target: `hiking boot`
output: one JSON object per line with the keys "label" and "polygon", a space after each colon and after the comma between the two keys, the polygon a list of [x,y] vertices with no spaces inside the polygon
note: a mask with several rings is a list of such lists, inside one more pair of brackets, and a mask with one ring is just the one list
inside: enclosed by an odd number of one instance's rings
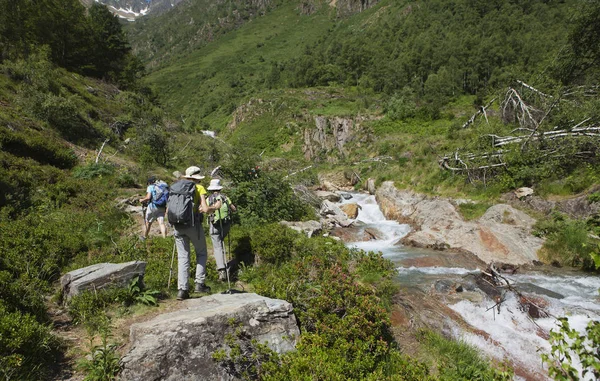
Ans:
{"label": "hiking boot", "polygon": [[178,289],[177,300],[182,300],[187,299],[189,298],[189,294],[188,290],[184,290],[180,289],[179,291]]}
{"label": "hiking boot", "polygon": [[203,283],[196,283],[195,290],[196,293],[209,293],[211,290],[211,288]]}
{"label": "hiking boot", "polygon": [[226,269],[222,269],[218,270],[218,279],[221,281],[226,281],[227,279],[227,274]]}

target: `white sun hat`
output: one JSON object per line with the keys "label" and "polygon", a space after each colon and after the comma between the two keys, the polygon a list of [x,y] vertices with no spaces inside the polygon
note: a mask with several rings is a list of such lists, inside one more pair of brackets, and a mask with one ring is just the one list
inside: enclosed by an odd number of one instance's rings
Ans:
{"label": "white sun hat", "polygon": [[201,180],[205,178],[205,176],[200,175],[201,170],[199,167],[195,166],[191,166],[186,169],[186,170],[184,178],[192,179]]}
{"label": "white sun hat", "polygon": [[220,190],[224,187],[220,185],[220,179],[211,179],[210,184],[207,189],[213,191]]}

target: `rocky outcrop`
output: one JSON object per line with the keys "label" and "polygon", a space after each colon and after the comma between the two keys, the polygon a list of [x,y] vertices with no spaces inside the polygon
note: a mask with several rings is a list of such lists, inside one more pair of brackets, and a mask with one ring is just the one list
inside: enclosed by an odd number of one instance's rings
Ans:
{"label": "rocky outcrop", "polygon": [[344,204],[340,205],[340,209],[351,219],[355,219],[357,218],[360,207],[358,204],[354,203],[346,203],[348,204]]}
{"label": "rocky outcrop", "polygon": [[379,0],[334,0],[330,3],[336,7],[338,16],[347,16],[355,14],[364,11],[377,4]]}
{"label": "rocky outcrop", "polygon": [[[523,197],[519,197],[519,193],[515,191],[503,195],[501,200],[515,206],[529,208],[548,215],[554,211],[558,211],[566,214],[572,218],[579,219],[589,218],[594,215],[600,214],[600,202],[591,202],[587,194],[568,198],[560,200],[547,200],[535,195],[527,195]],[[592,193],[600,191],[600,186],[589,191]]]}
{"label": "rocky outcrop", "polygon": [[319,213],[323,217],[321,222],[323,225],[347,227],[352,225],[352,221],[348,219],[347,215],[335,204],[325,199],[321,205]]}
{"label": "rocky outcrop", "polygon": [[323,191],[317,190],[316,192],[315,190],[315,195],[319,198],[323,200],[328,200],[332,202],[338,202],[341,200],[341,196],[337,193],[329,191]]}
{"label": "rocky outcrop", "polygon": [[403,238],[401,242],[406,245],[444,250],[466,251],[474,254],[483,261],[487,263],[494,261],[515,264],[528,263],[538,259],[537,252],[542,246],[543,240],[532,235],[531,231],[535,220],[526,214],[506,204],[500,204],[489,208],[483,216],[475,221],[465,221],[450,201],[442,198],[432,198],[406,190],[399,190],[394,187],[393,182],[384,182],[377,191],[376,197],[382,211],[388,219],[394,219],[402,223],[408,223],[413,227],[413,231]]}
{"label": "rocky outcrop", "polygon": [[129,381],[164,380],[168,381],[183,380],[234,380],[233,376],[213,360],[212,354],[218,350],[230,351],[225,339],[237,332],[243,332],[244,336],[266,344],[275,352],[282,353],[293,350],[300,333],[293,311],[292,305],[286,301],[268,298],[252,293],[241,293],[237,294],[217,294],[197,299],[190,299],[182,302],[180,310],[160,315],[149,321],[131,325],[129,349],[122,360],[123,369],[119,379]]}
{"label": "rocky outcrop", "polygon": [[281,221],[280,223],[290,228],[306,235],[310,238],[311,237],[319,234],[322,230],[322,224],[318,221],[311,220],[309,221],[293,221],[295,222]]}
{"label": "rocky outcrop", "polygon": [[80,293],[86,290],[97,290],[112,287],[123,287],[128,285],[135,277],[139,276],[143,278],[145,272],[146,262],[136,261],[118,264],[110,263],[102,263],[93,265],[72,271],[64,275],[60,278],[60,282],[63,293],[63,297],[67,300]]}

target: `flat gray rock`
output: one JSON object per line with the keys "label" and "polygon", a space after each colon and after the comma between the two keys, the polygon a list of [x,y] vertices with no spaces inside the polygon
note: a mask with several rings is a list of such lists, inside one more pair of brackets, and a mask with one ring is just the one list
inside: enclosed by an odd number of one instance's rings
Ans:
{"label": "flat gray rock", "polygon": [[113,263],[102,263],[71,271],[60,278],[60,282],[65,300],[69,299],[85,290],[97,290],[112,287],[122,287],[126,286],[137,276],[143,277],[145,272],[146,262],[138,261],[117,264]]}
{"label": "flat gray rock", "polygon": [[300,333],[291,304],[283,300],[271,299],[252,293],[240,293],[236,294],[216,294],[200,298],[182,301],[180,310],[160,315],[149,321],[132,325],[130,331],[130,348],[122,360],[123,368],[119,379],[128,381],[145,380],[232,380],[236,378],[212,359],[212,354],[219,349],[230,350],[225,342],[226,336],[232,336],[238,330],[242,330],[245,334],[261,343],[266,343],[272,350],[281,353],[293,350]]}

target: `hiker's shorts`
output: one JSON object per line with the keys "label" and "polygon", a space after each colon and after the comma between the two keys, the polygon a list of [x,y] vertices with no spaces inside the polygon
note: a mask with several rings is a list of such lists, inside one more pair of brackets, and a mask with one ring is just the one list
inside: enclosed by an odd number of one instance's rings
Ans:
{"label": "hiker's shorts", "polygon": [[158,208],[152,205],[150,205],[147,210],[146,213],[146,221],[148,222],[152,222],[156,220],[160,223],[164,223],[164,219],[166,210],[165,208]]}

